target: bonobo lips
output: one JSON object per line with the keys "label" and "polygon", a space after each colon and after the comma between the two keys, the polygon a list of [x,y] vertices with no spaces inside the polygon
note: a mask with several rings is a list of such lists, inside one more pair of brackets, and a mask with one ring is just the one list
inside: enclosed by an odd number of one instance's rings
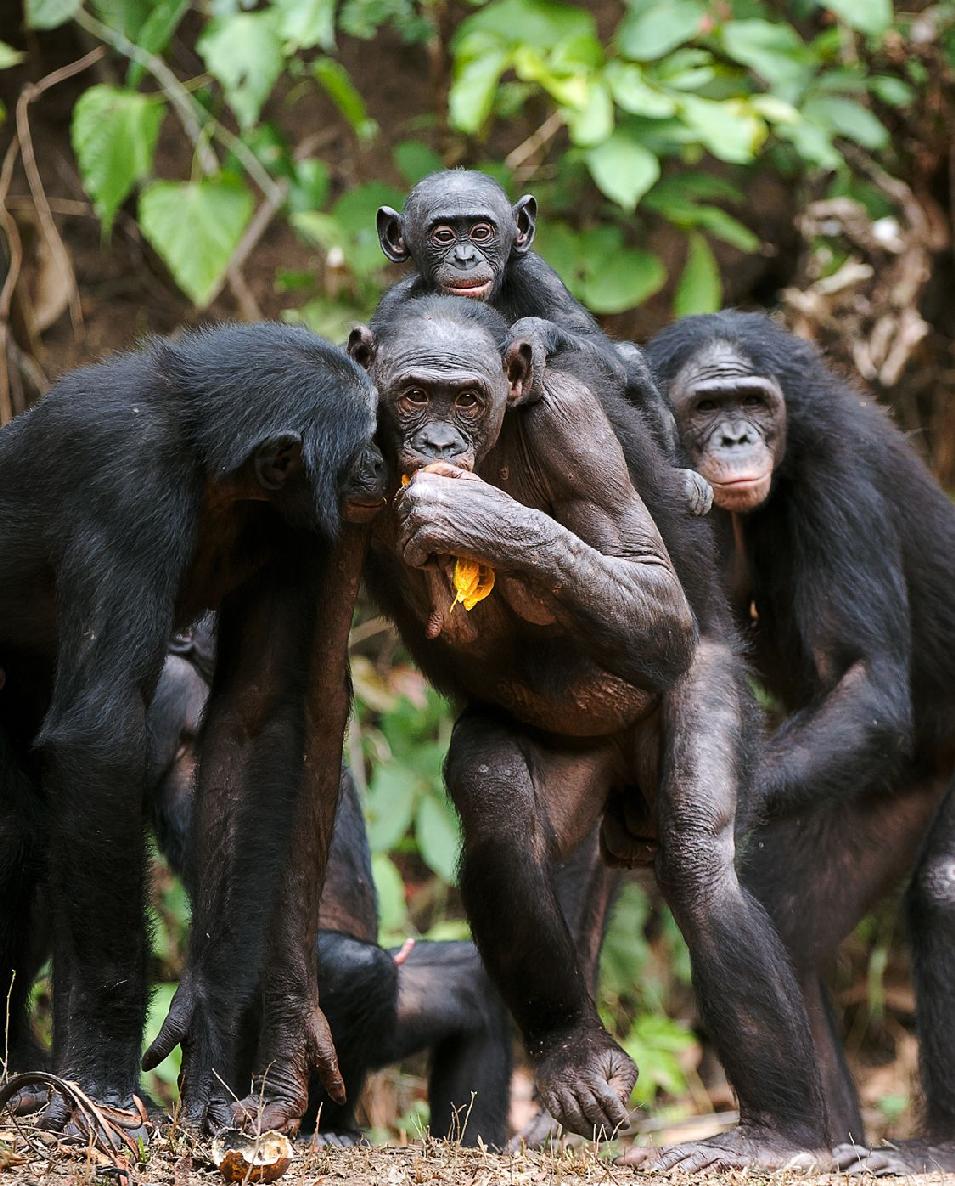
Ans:
{"label": "bonobo lips", "polygon": [[376,498],[368,498],[350,497],[345,500],[342,511],[344,519],[348,522],[354,524],[362,524],[370,522],[387,504],[384,495]]}
{"label": "bonobo lips", "polygon": [[446,284],[445,289],[446,294],[456,296],[480,300],[486,300],[491,294],[493,281],[486,281],[462,280],[454,284]]}

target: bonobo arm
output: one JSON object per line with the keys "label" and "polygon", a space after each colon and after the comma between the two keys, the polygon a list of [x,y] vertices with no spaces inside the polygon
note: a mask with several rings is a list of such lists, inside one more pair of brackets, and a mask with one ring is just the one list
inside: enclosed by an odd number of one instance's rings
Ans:
{"label": "bonobo arm", "polygon": [[521,432],[552,503],[553,515],[528,507],[476,476],[446,467],[437,472],[419,471],[397,500],[399,543],[405,561],[415,566],[423,566],[431,555],[462,555],[544,588],[566,612],[566,623],[603,669],[647,691],[664,689],[689,666],[696,641],[695,622],[665,546],[646,507],[632,485],[621,447],[594,396],[572,376],[550,371],[541,400],[510,415],[521,416]]}
{"label": "bonobo arm", "polygon": [[910,611],[904,581],[900,542],[894,527],[885,519],[846,513],[843,523],[806,523],[809,512],[801,511],[803,527],[817,534],[813,549],[798,539],[791,545],[804,560],[795,570],[794,606],[803,647],[811,659],[819,692],[810,704],[789,716],[766,742],[757,780],[757,799],[770,814],[787,814],[824,801],[832,802],[890,784],[911,747],[913,729],[910,678]]}

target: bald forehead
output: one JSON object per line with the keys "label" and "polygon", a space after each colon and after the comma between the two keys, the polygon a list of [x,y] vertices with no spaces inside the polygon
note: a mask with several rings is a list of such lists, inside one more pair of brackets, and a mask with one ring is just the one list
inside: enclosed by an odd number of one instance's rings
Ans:
{"label": "bald forehead", "polygon": [[478,373],[495,376],[503,370],[500,351],[491,333],[480,325],[422,316],[404,318],[391,334],[386,334],[379,344],[378,358],[381,368],[391,374],[420,367],[464,374]]}
{"label": "bald forehead", "polygon": [[426,178],[413,189],[406,203],[406,210],[412,209],[455,217],[494,213],[500,221],[510,214],[510,204],[502,189],[492,179],[481,173],[472,171],[449,171]]}

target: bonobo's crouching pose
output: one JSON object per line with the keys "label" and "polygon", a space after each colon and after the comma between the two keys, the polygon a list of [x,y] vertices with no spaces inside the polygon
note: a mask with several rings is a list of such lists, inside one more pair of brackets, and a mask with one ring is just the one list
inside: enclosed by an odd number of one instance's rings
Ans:
{"label": "bonobo's crouching pose", "polygon": [[[879,408],[828,373],[815,350],[758,315],[728,312],[686,319],[660,333],[647,349],[651,362],[669,389],[689,458],[713,484],[725,580],[738,617],[746,623],[760,677],[789,713],[769,739],[755,787],[769,821],[748,848],[746,879],[772,914],[792,954],[808,1002],[836,1140],[851,1142],[836,1153],[840,1169],[901,1173],[955,1169],[955,653],[955,509],[905,439]],[[835,1034],[822,977],[842,940],[891,886],[910,876],[909,906],[925,1104],[924,1138],[866,1155],[858,1101]]]}
{"label": "bonobo's crouching pose", "polygon": [[[220,609],[219,660],[205,731],[198,792],[218,803],[216,876],[232,890],[228,912],[217,915],[199,893],[194,939],[210,970],[189,1054],[201,1054],[201,1083],[186,1081],[202,1099],[225,1093],[215,1076],[232,1084],[234,1013],[242,1011],[260,979],[272,911],[278,899],[315,716],[306,710],[316,687],[342,695],[347,676],[344,650],[313,671],[310,654],[323,640],[313,616],[342,516],[381,503],[381,458],[374,446],[375,393],[366,375],[341,352],[304,330],[261,324],[194,333],[66,376],[37,406],[0,431],[0,665],[5,673],[0,712],[0,999],[10,1002],[12,1048],[19,1048],[35,954],[30,912],[42,877],[53,931],[53,1068],[134,1129],[139,1125],[139,1062],[148,984],[144,889],[145,720],[172,632],[209,608]],[[336,1095],[341,1086],[330,1042],[312,1052]],[[71,1127],[68,1107],[56,1098],[44,1117],[50,1127]],[[327,813],[332,815],[337,791],[337,766]],[[223,784],[231,788],[229,804],[217,797]]]}
{"label": "bonobo's crouching pose", "polygon": [[[413,262],[417,272],[397,284],[382,298],[380,313],[392,319],[404,302],[424,295],[445,294],[488,302],[511,324],[526,316],[549,320],[566,333],[586,340],[602,354],[604,368],[619,371],[628,398],[638,409],[670,461],[677,457],[678,442],[672,409],[650,377],[640,351],[630,343],[609,341],[587,310],[571,295],[555,271],[531,249],[536,229],[537,203],[532,195],[524,195],[512,208],[502,188],[491,178],[479,172],[456,169],[426,176],[409,194],[402,214],[386,206],[378,210],[378,235],[383,252],[393,263]],[[706,514],[713,496],[706,481],[692,470],[683,470],[687,501],[696,514]]]}
{"label": "bonobo's crouching pose", "polygon": [[[678,512],[678,480],[638,424],[611,370],[534,318],[508,328],[496,312],[477,302],[425,297],[352,332],[350,351],[370,366],[380,393],[380,435],[396,497],[373,529],[368,581],[426,674],[465,706],[452,738],[445,776],[463,825],[461,890],[484,961],[522,1030],[545,1107],[574,1132],[609,1134],[625,1121],[636,1069],[601,1024],[554,893],[552,865],[591,830],[611,795],[640,801],[657,846],[657,876],[690,946],[701,1009],[741,1100],[741,1124],[733,1133],[665,1151],[661,1166],[781,1164],[809,1151],[821,1154],[828,1140],[806,1020],[786,957],[760,906],[740,887],[734,865],[737,796],[746,789],[750,708],[727,614],[716,591],[706,527]],[[493,567],[494,590],[469,613],[453,605],[447,574],[451,555]]]}

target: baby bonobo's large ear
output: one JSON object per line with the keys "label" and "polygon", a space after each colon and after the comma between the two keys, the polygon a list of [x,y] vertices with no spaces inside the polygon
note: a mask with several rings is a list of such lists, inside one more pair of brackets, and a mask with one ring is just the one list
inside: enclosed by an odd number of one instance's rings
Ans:
{"label": "baby bonobo's large ear", "polygon": [[507,398],[508,407],[515,407],[536,401],[543,395],[543,356],[541,351],[536,349],[531,340],[526,338],[517,338],[510,342],[504,355],[503,366],[509,385],[509,390]]}
{"label": "baby bonobo's large ear", "polygon": [[534,239],[536,228],[537,205],[536,200],[533,196],[528,194],[521,197],[513,208],[513,212],[515,223],[515,237],[513,251],[520,255],[525,254],[530,248]]}
{"label": "baby bonobo's large ear", "polygon": [[293,474],[301,469],[302,461],[302,439],[299,434],[291,432],[277,434],[269,438],[257,447],[254,456],[255,473],[260,484],[264,489],[272,492],[279,491]]}
{"label": "baby bonobo's large ear", "polygon": [[351,358],[366,371],[370,369],[377,350],[377,342],[373,332],[365,324],[358,324],[350,332],[347,345],[347,351]]}
{"label": "baby bonobo's large ear", "polygon": [[388,259],[395,263],[401,263],[406,261],[410,254],[403,236],[401,215],[395,210],[388,206],[381,206],[377,212],[377,228],[380,245],[383,252]]}

